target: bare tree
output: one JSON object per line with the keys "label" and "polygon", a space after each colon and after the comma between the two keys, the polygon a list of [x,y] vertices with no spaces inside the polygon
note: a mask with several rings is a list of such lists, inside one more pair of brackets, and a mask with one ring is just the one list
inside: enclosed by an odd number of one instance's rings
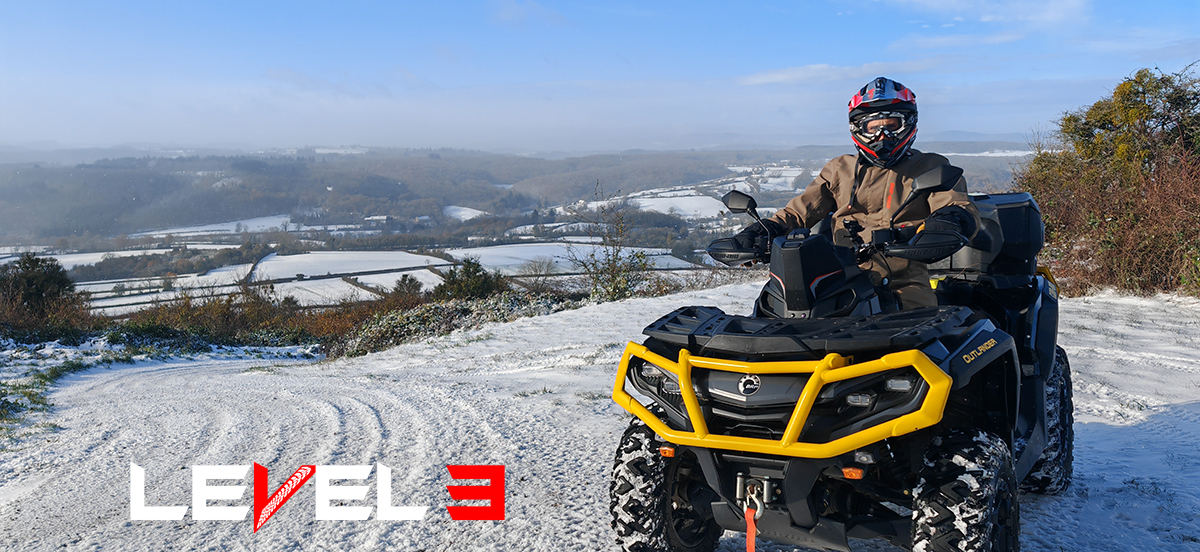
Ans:
{"label": "bare tree", "polygon": [[537,256],[521,264],[517,272],[525,288],[536,293],[546,293],[553,289],[549,278],[557,271],[556,261],[552,258],[544,256]]}
{"label": "bare tree", "polygon": [[593,242],[584,247],[569,244],[567,251],[568,259],[586,273],[589,279],[592,298],[601,301],[609,301],[627,298],[636,295],[646,282],[652,264],[644,252],[633,249],[630,244],[632,225],[630,212],[633,208],[629,202],[604,193],[601,183],[597,181],[595,192],[595,208],[589,208],[586,204],[572,209],[572,214],[578,222],[584,223]]}

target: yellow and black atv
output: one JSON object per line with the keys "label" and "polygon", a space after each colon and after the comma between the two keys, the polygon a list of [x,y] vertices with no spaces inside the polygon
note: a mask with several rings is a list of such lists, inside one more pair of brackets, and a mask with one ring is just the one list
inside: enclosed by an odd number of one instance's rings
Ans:
{"label": "yellow and black atv", "polygon": [[[1067,356],[1056,344],[1058,290],[1049,272],[1035,265],[1045,231],[1038,206],[1027,193],[973,195],[984,224],[970,243],[958,233],[904,235],[903,230],[875,231],[868,243],[851,234],[849,246],[835,245],[828,230],[799,230],[773,240],[767,253],[709,248],[717,259],[732,264],[769,259],[770,277],[755,305],[754,316],[729,315],[714,307],[690,306],[675,310],[645,328],[643,344],[630,343],[623,354],[613,393],[614,400],[635,416],[617,450],[610,489],[612,525],[624,551],[713,551],[723,530],[750,532],[761,539],[819,549],[848,551],[848,538],[882,538],[898,546],[923,551],[1019,551],[1018,492],[1059,493],[1069,485],[1072,471],[1072,394]],[[873,255],[889,255],[931,263],[941,306],[900,312],[888,288],[875,285],[857,264]],[[948,165],[917,178],[912,196],[950,188],[962,171]],[[733,191],[724,198],[731,211],[756,215],[753,198]]]}

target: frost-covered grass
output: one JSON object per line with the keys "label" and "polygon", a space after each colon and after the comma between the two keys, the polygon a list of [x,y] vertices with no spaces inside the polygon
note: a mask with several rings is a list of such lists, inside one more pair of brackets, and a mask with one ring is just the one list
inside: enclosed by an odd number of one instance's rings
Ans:
{"label": "frost-covered grass", "polygon": [[6,448],[6,441],[19,439],[31,430],[39,430],[34,418],[49,413],[53,404],[47,396],[57,382],[64,377],[98,367],[110,367],[116,364],[131,364],[153,360],[214,358],[229,359],[245,358],[314,360],[322,357],[316,345],[283,347],[224,347],[172,339],[124,339],[124,343],[113,343],[121,338],[117,332],[94,338],[74,346],[57,342],[26,344],[0,339],[0,450]]}
{"label": "frost-covered grass", "polygon": [[506,292],[483,299],[470,300],[454,299],[424,304],[410,310],[389,312],[378,315],[355,329],[350,335],[331,344],[327,351],[330,356],[359,356],[423,338],[446,334],[462,328],[473,328],[487,323],[506,322],[525,317],[543,315],[580,306],[581,302],[560,296],[532,294],[519,292]]}

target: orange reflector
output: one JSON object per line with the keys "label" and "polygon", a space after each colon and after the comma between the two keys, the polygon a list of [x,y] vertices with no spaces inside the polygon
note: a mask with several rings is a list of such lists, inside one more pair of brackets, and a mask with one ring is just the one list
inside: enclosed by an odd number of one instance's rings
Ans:
{"label": "orange reflector", "polygon": [[864,475],[864,470],[860,468],[848,467],[843,467],[842,470],[843,476],[847,479],[858,480],[863,479]]}
{"label": "orange reflector", "polygon": [[659,448],[659,452],[662,457],[670,458],[675,456],[675,448],[668,446],[663,446]]}

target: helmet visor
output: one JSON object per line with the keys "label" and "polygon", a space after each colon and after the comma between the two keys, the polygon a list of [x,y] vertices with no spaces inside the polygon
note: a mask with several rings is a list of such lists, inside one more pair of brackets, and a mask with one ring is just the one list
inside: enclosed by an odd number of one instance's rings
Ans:
{"label": "helmet visor", "polygon": [[907,130],[910,123],[906,113],[885,111],[864,115],[850,124],[850,130],[861,139],[867,142],[872,142],[884,138],[895,138],[903,134]]}

